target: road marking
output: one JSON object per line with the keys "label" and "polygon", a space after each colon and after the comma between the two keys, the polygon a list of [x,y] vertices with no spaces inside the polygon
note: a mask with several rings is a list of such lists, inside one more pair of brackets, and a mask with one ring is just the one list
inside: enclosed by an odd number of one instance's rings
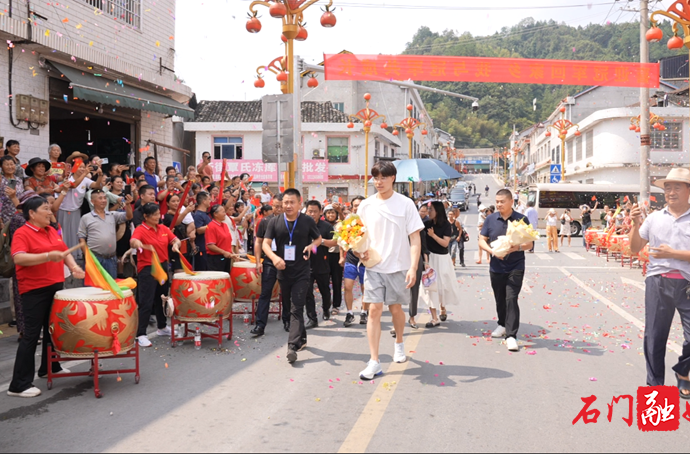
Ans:
{"label": "road marking", "polygon": [[585,260],[585,258],[578,254],[569,252],[563,252],[563,254],[574,260]]}
{"label": "road marking", "polygon": [[524,281],[521,290],[521,292],[528,293],[526,294],[531,294],[533,293],[529,285],[525,282]]}
{"label": "road marking", "polygon": [[535,253],[535,256],[539,258],[541,260],[554,260],[549,255],[541,253]]}
{"label": "road marking", "polygon": [[644,290],[646,289],[646,286],[644,282],[641,282],[630,279],[623,277],[621,277],[622,282],[625,286],[625,284],[632,285],[639,288],[639,289]]}
{"label": "road marking", "polygon": [[[580,287],[588,293],[599,300],[616,313],[633,324],[641,330],[644,331],[644,323],[629,313],[588,286],[563,267],[557,267],[560,271],[573,281]],[[682,355],[682,347],[674,341],[667,341],[667,347],[676,353]]]}
{"label": "road marking", "polygon": [[[340,453],[365,452],[372,439],[395,392],[400,385],[413,354],[409,354],[406,363],[392,363],[382,378],[375,380],[378,386],[365,407],[338,451]],[[419,334],[409,337],[405,347],[407,351],[415,351],[425,330],[420,330]],[[386,376],[394,373],[393,377],[397,377],[397,384],[386,387],[382,386]],[[431,318],[425,315],[419,317],[418,325],[423,325]]]}

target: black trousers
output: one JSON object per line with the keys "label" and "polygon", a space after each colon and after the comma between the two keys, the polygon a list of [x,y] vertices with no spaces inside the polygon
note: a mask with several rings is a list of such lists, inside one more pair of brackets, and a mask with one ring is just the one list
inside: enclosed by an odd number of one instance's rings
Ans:
{"label": "black trousers", "polygon": [[194,257],[194,270],[197,271],[208,271],[207,263],[206,259],[207,255],[207,252],[198,252]]}
{"label": "black trousers", "polygon": [[671,279],[656,275],[646,278],[645,303],[645,320],[644,349],[647,372],[647,385],[652,386],[659,386],[664,385],[665,375],[665,357],[668,339],[676,309],[678,311],[683,329],[684,339],[682,354],[672,369],[682,376],[687,376],[690,372],[690,299],[686,293],[690,283],[683,279]]}
{"label": "black trousers", "polygon": [[288,338],[288,345],[293,348],[298,349],[307,339],[307,334],[304,321],[304,309],[306,301],[307,290],[309,285],[310,279],[308,275],[305,275],[289,279],[280,279],[280,283],[283,299],[283,303],[291,307],[290,330]]}
{"label": "black trousers", "polygon": [[[138,293],[139,327],[138,327],[137,336],[146,336],[149,319],[152,313],[156,316],[158,329],[164,329],[167,325],[167,321],[163,311],[161,295],[168,295],[170,285],[168,280],[162,286],[151,274],[151,266],[147,266],[139,272],[137,285]],[[168,262],[161,263],[165,271],[168,267]]]}
{"label": "black trousers", "polygon": [[307,317],[311,320],[317,320],[316,305],[314,293],[314,283],[316,283],[321,294],[322,298],[322,305],[324,313],[325,314],[329,312],[331,307],[331,297],[329,285],[330,274],[313,274],[312,272],[309,282],[306,298],[306,309]]}
{"label": "black trousers", "polygon": [[508,273],[498,273],[490,272],[491,283],[494,294],[499,325],[505,327],[506,331],[506,338],[512,337],[517,338],[520,319],[520,311],[518,303],[518,299],[522,286],[525,270],[515,270]]}
{"label": "black trousers", "polygon": [[410,317],[416,317],[418,309],[418,301],[421,282],[422,277],[421,277],[424,270],[424,265],[422,255],[421,253],[418,265],[415,284],[411,287],[411,297],[410,304],[408,309],[408,313]]}
{"label": "black trousers", "polygon": [[[63,283],[60,283],[37,289],[21,294],[25,326],[23,336],[19,343],[15,361],[12,380],[9,387],[9,391],[19,393],[32,387],[35,373],[35,355],[38,341],[43,330],[42,352],[39,370],[39,375],[47,374],[48,355],[47,350],[49,345],[53,346],[49,333],[49,319],[55,293],[63,288]],[[54,363],[52,372],[58,372],[62,369],[59,364]]]}
{"label": "black trousers", "polygon": [[207,271],[216,271],[230,273],[231,265],[231,260],[226,258],[221,255],[206,255],[207,267]]}
{"label": "black trousers", "polygon": [[329,253],[328,258],[330,270],[330,277],[333,289],[332,306],[335,308],[340,308],[342,301],[343,268],[339,263],[340,257],[340,253]]}
{"label": "black trousers", "polygon": [[[269,265],[264,262],[263,271],[261,277],[261,294],[257,304],[256,321],[256,326],[263,328],[267,327],[268,318],[270,307],[271,294],[277,280],[277,270],[273,265]],[[285,322],[290,320],[290,305],[283,297],[282,318]]]}

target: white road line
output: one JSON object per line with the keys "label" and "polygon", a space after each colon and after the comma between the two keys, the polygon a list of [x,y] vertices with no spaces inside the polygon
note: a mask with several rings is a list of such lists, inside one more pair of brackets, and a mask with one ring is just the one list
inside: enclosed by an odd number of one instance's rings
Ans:
{"label": "white road line", "polygon": [[541,253],[535,253],[535,256],[539,258],[541,260],[554,260],[549,255]]}
{"label": "white road line", "polygon": [[585,258],[578,254],[569,252],[563,252],[564,255],[574,260],[585,260]]}
{"label": "white road line", "polygon": [[[617,305],[586,285],[586,284],[577,278],[564,267],[557,267],[560,271],[585,291],[603,303],[608,307],[619,315],[633,324],[641,330],[644,330],[644,323]],[[676,353],[680,355],[682,354],[682,347],[674,341],[669,341],[666,346]]]}
{"label": "white road line", "polygon": [[645,290],[646,286],[644,282],[641,282],[630,279],[623,277],[621,277],[622,283],[635,286],[642,290]]}
{"label": "white road line", "polygon": [[527,283],[525,282],[524,281],[521,290],[521,292],[528,294],[532,294],[533,293],[531,289]]}

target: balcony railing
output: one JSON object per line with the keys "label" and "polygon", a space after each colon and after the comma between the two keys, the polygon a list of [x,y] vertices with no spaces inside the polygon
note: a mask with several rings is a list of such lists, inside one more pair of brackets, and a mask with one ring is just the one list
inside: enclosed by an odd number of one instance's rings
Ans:
{"label": "balcony railing", "polygon": [[102,11],[103,13],[113,17],[137,29],[141,28],[141,14],[142,0],[83,0],[87,4]]}

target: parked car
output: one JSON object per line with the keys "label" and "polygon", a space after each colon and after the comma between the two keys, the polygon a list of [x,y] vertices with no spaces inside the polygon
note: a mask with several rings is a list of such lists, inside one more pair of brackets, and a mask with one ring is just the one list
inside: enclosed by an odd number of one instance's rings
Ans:
{"label": "parked car", "polygon": [[449,201],[450,201],[453,207],[457,207],[462,211],[466,211],[468,208],[468,203],[466,195],[464,188],[453,188],[450,193],[449,197]]}

